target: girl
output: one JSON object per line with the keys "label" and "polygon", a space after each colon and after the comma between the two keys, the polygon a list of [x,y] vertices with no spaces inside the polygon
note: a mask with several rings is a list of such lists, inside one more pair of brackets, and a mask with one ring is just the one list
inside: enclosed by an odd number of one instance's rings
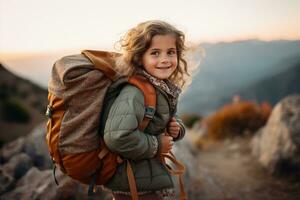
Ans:
{"label": "girl", "polygon": [[[163,21],[154,20],[156,21],[146,21],[129,30],[125,37],[120,41],[123,52],[121,58],[123,63],[117,66],[119,71],[128,76],[138,74],[145,76],[153,85],[156,90],[157,101],[156,110],[154,117],[146,129],[142,132],[137,129],[144,116],[145,108],[143,94],[139,89],[131,85],[125,86],[111,107],[105,126],[104,135],[104,140],[110,150],[119,154],[126,159],[130,159],[136,182],[139,199],[164,199],[167,197],[174,200],[174,192],[172,179],[167,170],[158,158],[161,153],[168,153],[172,148],[174,142],[183,138],[185,134],[185,129],[183,123],[176,115],[177,100],[188,74],[187,69],[187,63],[183,58],[183,53],[185,49],[184,40],[184,34],[171,25]],[[116,200],[131,199],[129,185],[127,178],[126,165],[125,163],[119,166],[117,171],[110,181],[104,186],[111,190]]]}

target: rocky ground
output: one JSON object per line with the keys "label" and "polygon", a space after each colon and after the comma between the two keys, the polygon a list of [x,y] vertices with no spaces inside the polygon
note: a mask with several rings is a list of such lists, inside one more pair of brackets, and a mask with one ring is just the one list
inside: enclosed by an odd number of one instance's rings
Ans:
{"label": "rocky ground", "polygon": [[[290,180],[289,177],[277,178],[269,174],[258,162],[251,154],[250,137],[238,138],[210,145],[200,150],[196,149],[193,145],[195,138],[192,132],[187,132],[187,138],[175,145],[174,151],[178,159],[185,163],[187,170],[185,174],[185,185],[189,200],[257,200],[289,200],[300,199],[300,182]],[[34,147],[34,144],[39,145],[38,141],[42,139],[43,131],[37,131],[42,129],[38,127],[26,140],[27,144],[31,141],[36,141],[30,144],[31,148],[39,148],[39,156],[35,154],[33,155],[28,146],[15,143],[15,147],[14,151],[19,153],[14,155],[10,160],[1,166],[3,172],[12,175],[8,176],[1,175],[1,179],[9,177],[8,181],[2,180],[2,187],[8,186],[2,189],[1,199],[87,199],[87,187],[81,185],[58,173],[57,176],[61,186],[56,186],[53,178],[52,171],[47,169],[49,166],[38,164],[45,153],[42,152],[43,147],[39,146]],[[111,200],[110,194],[104,193],[98,191],[94,199],[99,199]],[[2,157],[6,155],[5,151],[2,151]],[[175,186],[178,180],[174,177]]]}
{"label": "rocky ground", "polygon": [[237,138],[212,145],[198,152],[196,157],[197,163],[197,168],[199,173],[200,181],[198,188],[197,196],[193,195],[191,199],[212,200],[255,200],[289,200],[300,199],[300,182],[292,179],[291,177],[275,177],[269,174],[267,170],[262,168],[261,166],[251,154],[251,137],[245,137],[243,138]]}

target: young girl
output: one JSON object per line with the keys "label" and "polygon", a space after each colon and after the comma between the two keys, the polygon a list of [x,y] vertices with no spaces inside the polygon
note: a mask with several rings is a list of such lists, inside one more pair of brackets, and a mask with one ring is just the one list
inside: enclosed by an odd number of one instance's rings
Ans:
{"label": "young girl", "polygon": [[[174,200],[174,193],[173,184],[171,176],[158,158],[161,153],[168,153],[172,148],[174,142],[183,138],[185,134],[185,129],[183,124],[176,114],[176,109],[178,97],[185,82],[185,78],[188,74],[187,69],[187,63],[183,58],[183,53],[185,49],[184,42],[184,34],[171,25],[163,21],[154,20],[156,21],[146,21],[129,30],[125,36],[121,41],[123,64],[118,66],[120,71],[128,76],[136,74],[143,75],[152,83],[156,90],[157,101],[155,115],[143,133],[136,128],[143,119],[145,111],[144,97],[141,91],[137,88],[131,85],[125,86],[111,107],[105,126],[104,135],[104,140],[110,150],[119,154],[123,157],[130,160],[136,183],[139,199],[165,199],[166,196]],[[116,200],[131,199],[129,186],[126,169],[126,163],[119,165],[117,172],[105,186],[113,192],[113,195]]]}

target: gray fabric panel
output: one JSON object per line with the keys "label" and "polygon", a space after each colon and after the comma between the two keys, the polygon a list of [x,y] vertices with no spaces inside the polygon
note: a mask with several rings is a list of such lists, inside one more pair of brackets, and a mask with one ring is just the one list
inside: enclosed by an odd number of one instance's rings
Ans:
{"label": "gray fabric panel", "polygon": [[92,63],[84,56],[80,54],[80,55],[67,56],[57,61],[53,67],[52,78],[49,82],[49,92],[52,92],[56,96],[62,98],[65,104],[66,111],[62,121],[59,145],[60,152],[63,154],[88,152],[99,147],[99,138],[98,131],[99,127],[100,115],[105,95],[108,88],[111,84],[111,82],[101,71],[94,69]]}

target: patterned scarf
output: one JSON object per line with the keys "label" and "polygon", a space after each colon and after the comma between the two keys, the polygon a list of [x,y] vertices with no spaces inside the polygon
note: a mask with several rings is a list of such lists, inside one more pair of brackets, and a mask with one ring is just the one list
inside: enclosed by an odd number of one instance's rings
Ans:
{"label": "patterned scarf", "polygon": [[138,73],[146,77],[152,84],[160,89],[166,93],[169,99],[170,104],[171,108],[170,109],[173,114],[176,109],[177,104],[179,95],[181,93],[181,89],[174,84],[169,80],[168,79],[164,80],[159,79],[149,74],[149,73],[142,69]]}

